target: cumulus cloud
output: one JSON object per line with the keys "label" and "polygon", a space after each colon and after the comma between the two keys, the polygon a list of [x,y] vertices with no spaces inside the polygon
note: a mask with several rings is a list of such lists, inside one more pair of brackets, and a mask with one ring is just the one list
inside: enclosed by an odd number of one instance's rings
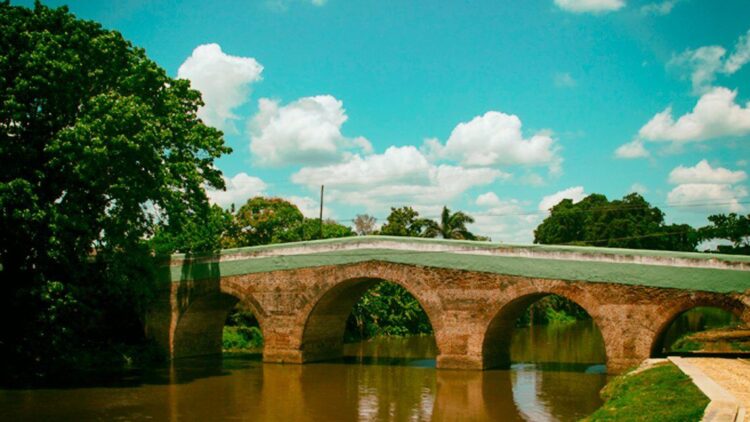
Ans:
{"label": "cumulus cloud", "polygon": [[491,183],[496,180],[510,178],[509,174],[491,168],[466,168],[448,165],[436,165],[429,162],[422,152],[412,146],[397,147],[391,146],[382,154],[374,154],[363,157],[356,154],[341,163],[316,167],[304,167],[292,176],[292,182],[314,189],[323,184],[332,201],[338,201],[365,206],[370,212],[378,212],[399,204],[420,205],[439,205],[446,204],[470,188]]}
{"label": "cumulus cloud", "polygon": [[267,187],[266,183],[258,177],[250,176],[242,171],[231,178],[223,177],[226,185],[226,190],[207,189],[206,192],[210,202],[226,208],[233,204],[240,206],[246,202],[249,198],[260,195],[264,195],[264,192]]}
{"label": "cumulus cloud", "polygon": [[490,237],[494,241],[513,243],[531,243],[533,239],[533,229],[539,224],[540,216],[536,213],[524,213],[522,203],[516,199],[501,199],[493,192],[487,192],[478,196],[475,203],[483,209],[478,212],[469,212],[476,221],[468,227],[472,232]]}
{"label": "cumulus cloud", "polygon": [[540,202],[538,208],[540,211],[547,212],[564,199],[571,199],[575,203],[579,202],[587,196],[582,186],[575,186],[544,197]]}
{"label": "cumulus cloud", "polygon": [[642,14],[659,15],[666,15],[670,13],[676,4],[678,0],[664,0],[666,1],[657,2],[644,5],[640,8]]}
{"label": "cumulus cloud", "polygon": [[466,166],[535,165],[544,165],[549,166],[551,172],[559,172],[562,160],[558,154],[559,149],[553,139],[548,132],[542,131],[527,139],[523,138],[521,121],[517,116],[494,111],[489,111],[483,115],[475,117],[471,121],[459,123],[453,130],[445,145],[440,144],[438,140],[432,139],[425,141],[425,148],[431,156],[455,160]]}
{"label": "cumulus cloud", "polygon": [[625,7],[626,4],[624,0],[554,0],[554,3],[560,8],[567,11],[575,13],[595,13],[593,14],[605,13],[615,11]]}
{"label": "cumulus cloud", "polygon": [[218,44],[205,44],[195,48],[192,53],[178,69],[178,78],[189,79],[192,87],[200,91],[205,104],[198,112],[198,116],[208,125],[222,130],[236,131],[232,121],[238,118],[232,111],[247,101],[250,91],[250,85],[260,80],[263,66],[253,58],[233,56],[224,53]]}
{"label": "cumulus cloud", "polygon": [[741,136],[750,133],[750,102],[743,107],[734,102],[738,92],[721,87],[716,87],[700,97],[692,111],[674,120],[671,107],[657,114],[645,125],[639,131],[640,138],[651,141],[665,141],[682,142],[701,141],[713,138],[728,136]]}
{"label": "cumulus cloud", "polygon": [[748,194],[746,187],[735,185],[747,179],[747,174],[740,170],[734,171],[720,167],[713,168],[706,160],[702,160],[693,167],[677,166],[669,175],[669,183],[677,185],[667,194],[667,201],[669,205],[686,207],[692,212],[714,212],[719,211],[740,212],[744,209],[740,202]]}
{"label": "cumulus cloud", "polygon": [[718,74],[732,75],[750,61],[750,30],[745,34],[740,36],[731,53],[726,58],[727,50],[721,46],[705,46],[694,49],[689,49],[680,54],[675,56],[669,61],[668,66],[682,70],[690,74],[693,90],[696,95],[702,94],[712,89],[713,84]]}
{"label": "cumulus cloud", "polygon": [[250,135],[250,148],[256,161],[261,165],[274,166],[289,164],[323,164],[338,161],[346,157],[348,150],[356,150],[366,153],[372,152],[371,144],[364,138],[347,138],[341,132],[341,127],[348,118],[341,101],[330,95],[305,97],[283,106],[277,101],[265,98],[259,99],[259,110],[249,123]]}
{"label": "cumulus cloud", "polygon": [[689,183],[676,186],[673,190],[668,193],[667,199],[668,205],[677,206],[690,207],[691,211],[700,212],[714,212],[718,211],[737,212],[741,212],[745,209],[740,203],[741,199],[747,196],[747,189],[742,186],[733,186],[729,184],[699,183]]}
{"label": "cumulus cloud", "polygon": [[673,184],[709,183],[730,184],[739,183],[747,178],[747,174],[742,170],[734,171],[720,167],[714,168],[704,159],[699,162],[693,167],[685,167],[681,165],[671,171],[669,178],[669,182]]}
{"label": "cumulus cloud", "polygon": [[622,145],[616,149],[615,154],[617,158],[629,159],[647,157],[650,155],[643,145],[643,141],[637,139],[633,141]]}

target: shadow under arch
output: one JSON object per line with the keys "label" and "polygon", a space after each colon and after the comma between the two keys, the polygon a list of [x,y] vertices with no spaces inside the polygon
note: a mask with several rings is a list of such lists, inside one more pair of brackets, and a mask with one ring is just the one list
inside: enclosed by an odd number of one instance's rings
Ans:
{"label": "shadow under arch", "polygon": [[174,348],[173,357],[178,358],[211,355],[218,355],[222,354],[223,330],[227,317],[232,309],[240,302],[254,313],[257,317],[261,333],[263,329],[263,321],[256,301],[248,297],[241,299],[239,295],[232,294],[225,292],[212,292],[194,298],[178,320],[174,333]]}
{"label": "shadow under arch", "polygon": [[707,307],[720,309],[734,315],[740,321],[750,325],[750,320],[743,320],[743,316],[750,319],[750,314],[745,315],[745,307],[741,301],[736,299],[723,296],[717,296],[717,297],[694,299],[685,302],[681,302],[664,313],[665,317],[659,322],[651,342],[650,353],[650,357],[662,357],[666,355],[664,348],[664,344],[670,327],[682,314],[696,308]]}
{"label": "shadow under arch", "polygon": [[581,298],[573,297],[565,293],[554,291],[537,291],[528,293],[523,293],[502,305],[492,318],[485,331],[482,343],[482,360],[484,369],[501,368],[509,368],[511,363],[511,345],[513,333],[516,328],[516,321],[529,306],[546,296],[555,295],[562,297],[574,303],[583,309],[591,318],[596,328],[603,337],[605,353],[605,365],[609,360],[606,342],[600,322],[593,310],[594,305],[582,302]]}
{"label": "shadow under arch", "polygon": [[[426,315],[437,339],[437,327],[434,322],[433,313],[416,292],[408,286],[399,281],[374,277],[359,277],[348,279],[337,283],[320,295],[307,316],[303,328],[300,347],[302,354],[302,362],[312,362],[340,358],[343,353],[343,342],[346,326],[346,322],[356,302],[370,289],[379,283],[384,281],[399,285],[415,298]],[[438,355],[441,350],[438,343]]]}

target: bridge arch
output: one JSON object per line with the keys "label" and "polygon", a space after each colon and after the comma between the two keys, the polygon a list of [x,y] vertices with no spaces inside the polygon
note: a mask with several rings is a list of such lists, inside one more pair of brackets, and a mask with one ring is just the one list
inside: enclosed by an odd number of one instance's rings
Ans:
{"label": "bridge arch", "polygon": [[255,314],[262,332],[263,330],[263,314],[258,303],[252,296],[244,295],[234,289],[229,288],[225,290],[206,293],[191,299],[189,305],[178,318],[174,331],[173,347],[172,354],[173,358],[190,357],[217,354],[222,354],[223,330],[228,314],[240,302]]}
{"label": "bridge arch", "polygon": [[399,285],[414,297],[426,314],[434,332],[438,351],[441,350],[440,322],[439,318],[440,312],[439,305],[427,297],[424,282],[418,276],[407,279],[396,277],[389,277],[376,271],[366,271],[367,275],[345,277],[333,282],[321,289],[310,302],[310,306],[303,312],[303,322],[299,340],[302,361],[307,362],[325,360],[340,357],[343,351],[343,339],[347,320],[355,304],[366,292],[377,284],[384,281]]}
{"label": "bridge arch", "polygon": [[683,313],[699,307],[709,307],[721,309],[735,316],[746,324],[750,324],[750,309],[740,300],[730,296],[715,294],[696,294],[688,296],[684,296],[668,304],[659,314],[655,320],[654,329],[654,334],[651,340],[650,351],[651,357],[660,357],[663,353],[663,349],[668,330],[672,325]]}
{"label": "bridge arch", "polygon": [[551,286],[548,288],[531,286],[523,288],[510,288],[507,293],[506,300],[499,304],[486,327],[482,340],[482,367],[486,369],[501,367],[506,368],[510,366],[512,336],[515,329],[516,321],[529,306],[546,296],[557,295],[569,300],[584,309],[592,319],[603,338],[605,351],[605,362],[609,360],[610,352],[610,347],[607,343],[608,322],[601,314],[601,307],[595,298],[582,289],[569,290],[564,287]]}

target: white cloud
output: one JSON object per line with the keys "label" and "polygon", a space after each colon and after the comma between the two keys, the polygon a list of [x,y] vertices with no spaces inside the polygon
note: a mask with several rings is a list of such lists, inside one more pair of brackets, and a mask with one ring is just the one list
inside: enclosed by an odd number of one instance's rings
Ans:
{"label": "white cloud", "polygon": [[211,189],[206,189],[207,196],[211,202],[226,208],[233,204],[238,207],[244,204],[248,199],[256,196],[263,195],[267,185],[259,178],[241,172],[231,178],[223,177],[225,182],[226,187],[226,191]]}
{"label": "white cloud", "polygon": [[673,184],[691,184],[700,183],[723,184],[732,184],[740,182],[747,178],[747,174],[742,170],[733,171],[720,167],[714,168],[704,159],[698,163],[693,167],[678,166],[677,168],[673,169],[669,176],[669,182]]}
{"label": "white cloud", "polygon": [[605,13],[618,10],[626,6],[625,0],[554,0],[554,3],[559,7],[564,10],[575,13]]}
{"label": "white cloud", "polygon": [[723,69],[725,73],[733,74],[750,61],[750,29],[748,32],[740,37],[737,42],[733,52],[728,58]]}
{"label": "white cloud", "polygon": [[544,197],[540,202],[538,208],[540,211],[547,212],[564,199],[571,199],[575,203],[579,202],[587,196],[582,186],[575,186]]}
{"label": "white cloud", "polygon": [[192,53],[179,68],[177,77],[190,80],[192,87],[201,92],[205,105],[198,110],[198,115],[206,124],[223,130],[236,131],[232,121],[238,118],[232,111],[248,100],[251,84],[260,80],[263,66],[253,58],[232,56],[224,53],[218,44],[204,44],[195,48]]}
{"label": "white cloud", "polygon": [[365,153],[373,152],[370,143],[364,137],[348,138],[341,134],[341,127],[348,118],[341,101],[329,95],[301,98],[283,107],[276,101],[264,98],[259,100],[259,111],[252,119],[249,125],[251,135],[250,147],[256,161],[261,165],[276,166],[295,163],[300,164],[316,164],[336,162],[346,157],[347,150],[359,150]]}
{"label": "white cloud", "polygon": [[648,192],[648,188],[642,184],[637,182],[632,184],[629,190],[629,193],[637,193],[641,195],[643,195],[647,193]]}
{"label": "white cloud", "polygon": [[725,58],[727,51],[723,46],[705,46],[694,49],[689,49],[680,54],[675,56],[669,61],[668,65],[689,71],[694,93],[699,95],[711,90],[718,73],[729,75],[733,74],[750,61],[750,30],[745,34],[740,36],[731,54]]}
{"label": "white cloud", "polygon": [[734,185],[747,179],[747,174],[742,170],[734,171],[720,167],[713,168],[705,159],[691,167],[678,166],[669,174],[669,183],[678,185],[667,194],[668,205],[684,207],[688,211],[692,213],[740,212],[745,209],[739,201],[748,195],[746,187]]}
{"label": "white cloud", "polygon": [[444,146],[434,139],[427,140],[424,146],[430,155],[458,161],[465,166],[529,165],[548,165],[551,172],[559,172],[562,160],[557,153],[559,149],[548,132],[544,131],[540,132],[528,139],[524,139],[521,131],[522,125],[521,120],[515,115],[510,115],[495,111],[490,111],[481,116],[477,116],[468,122],[459,123],[453,130]]}
{"label": "white cloud", "polygon": [[664,1],[647,4],[641,7],[641,13],[645,14],[660,15],[666,15],[670,13],[677,2],[677,0],[666,0]]}
{"label": "white cloud", "polygon": [[617,158],[629,159],[636,158],[648,157],[650,154],[645,148],[642,141],[638,139],[633,141],[622,145],[616,149],[615,154]]}
{"label": "white cloud", "polygon": [[389,206],[410,205],[428,205],[435,206],[445,204],[454,199],[470,188],[491,183],[496,180],[510,178],[511,176],[496,169],[482,168],[473,168],[469,169],[457,166],[431,164],[421,151],[413,146],[396,147],[392,145],[382,154],[375,154],[365,157],[355,154],[342,163],[318,167],[304,167],[292,176],[292,182],[315,189],[321,185],[325,186],[331,200],[353,204],[363,205],[371,212],[386,210]]}
{"label": "white cloud", "polygon": [[657,114],[645,125],[639,130],[639,137],[651,141],[662,141],[685,142],[698,141],[727,136],[741,136],[750,133],[750,102],[743,107],[734,102],[738,92],[721,87],[716,87],[699,98],[692,112],[685,114],[674,121],[671,106]]}
{"label": "white cloud", "polygon": [[668,205],[685,207],[694,212],[715,212],[719,211],[738,212],[742,212],[745,208],[738,202],[748,195],[747,189],[741,186],[733,186],[729,184],[701,183],[689,183],[677,185],[667,196]]}
{"label": "white cloud", "polygon": [[475,202],[478,206],[483,207],[482,211],[469,213],[476,221],[468,227],[474,233],[489,236],[493,241],[511,243],[531,243],[533,239],[533,231],[542,217],[537,213],[527,213],[523,211],[522,203],[515,199],[501,199],[493,192],[488,192],[478,196]]}
{"label": "white cloud", "polygon": [[711,88],[718,72],[723,68],[723,60],[726,50],[719,46],[705,46],[694,50],[688,50],[679,55],[675,56],[669,61],[668,66],[685,68],[691,70],[690,78],[692,83],[694,93],[699,95],[705,92]]}
{"label": "white cloud", "polygon": [[555,86],[563,88],[571,88],[576,86],[577,82],[569,73],[565,72],[563,73],[556,73],[554,76],[554,80]]}
{"label": "white cloud", "polygon": [[[307,196],[290,196],[284,198],[298,207],[304,216],[308,218],[318,218],[320,214],[320,205],[319,198],[317,199]],[[326,219],[335,218],[335,215],[330,208],[326,205],[324,200],[323,218]]]}

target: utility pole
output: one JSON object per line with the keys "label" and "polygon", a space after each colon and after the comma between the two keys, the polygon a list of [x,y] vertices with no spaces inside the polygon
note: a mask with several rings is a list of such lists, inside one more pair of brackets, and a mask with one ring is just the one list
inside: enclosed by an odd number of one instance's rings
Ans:
{"label": "utility pole", "polygon": [[320,207],[319,228],[319,238],[322,239],[323,237],[323,217],[324,195],[324,185],[321,185],[320,198]]}

